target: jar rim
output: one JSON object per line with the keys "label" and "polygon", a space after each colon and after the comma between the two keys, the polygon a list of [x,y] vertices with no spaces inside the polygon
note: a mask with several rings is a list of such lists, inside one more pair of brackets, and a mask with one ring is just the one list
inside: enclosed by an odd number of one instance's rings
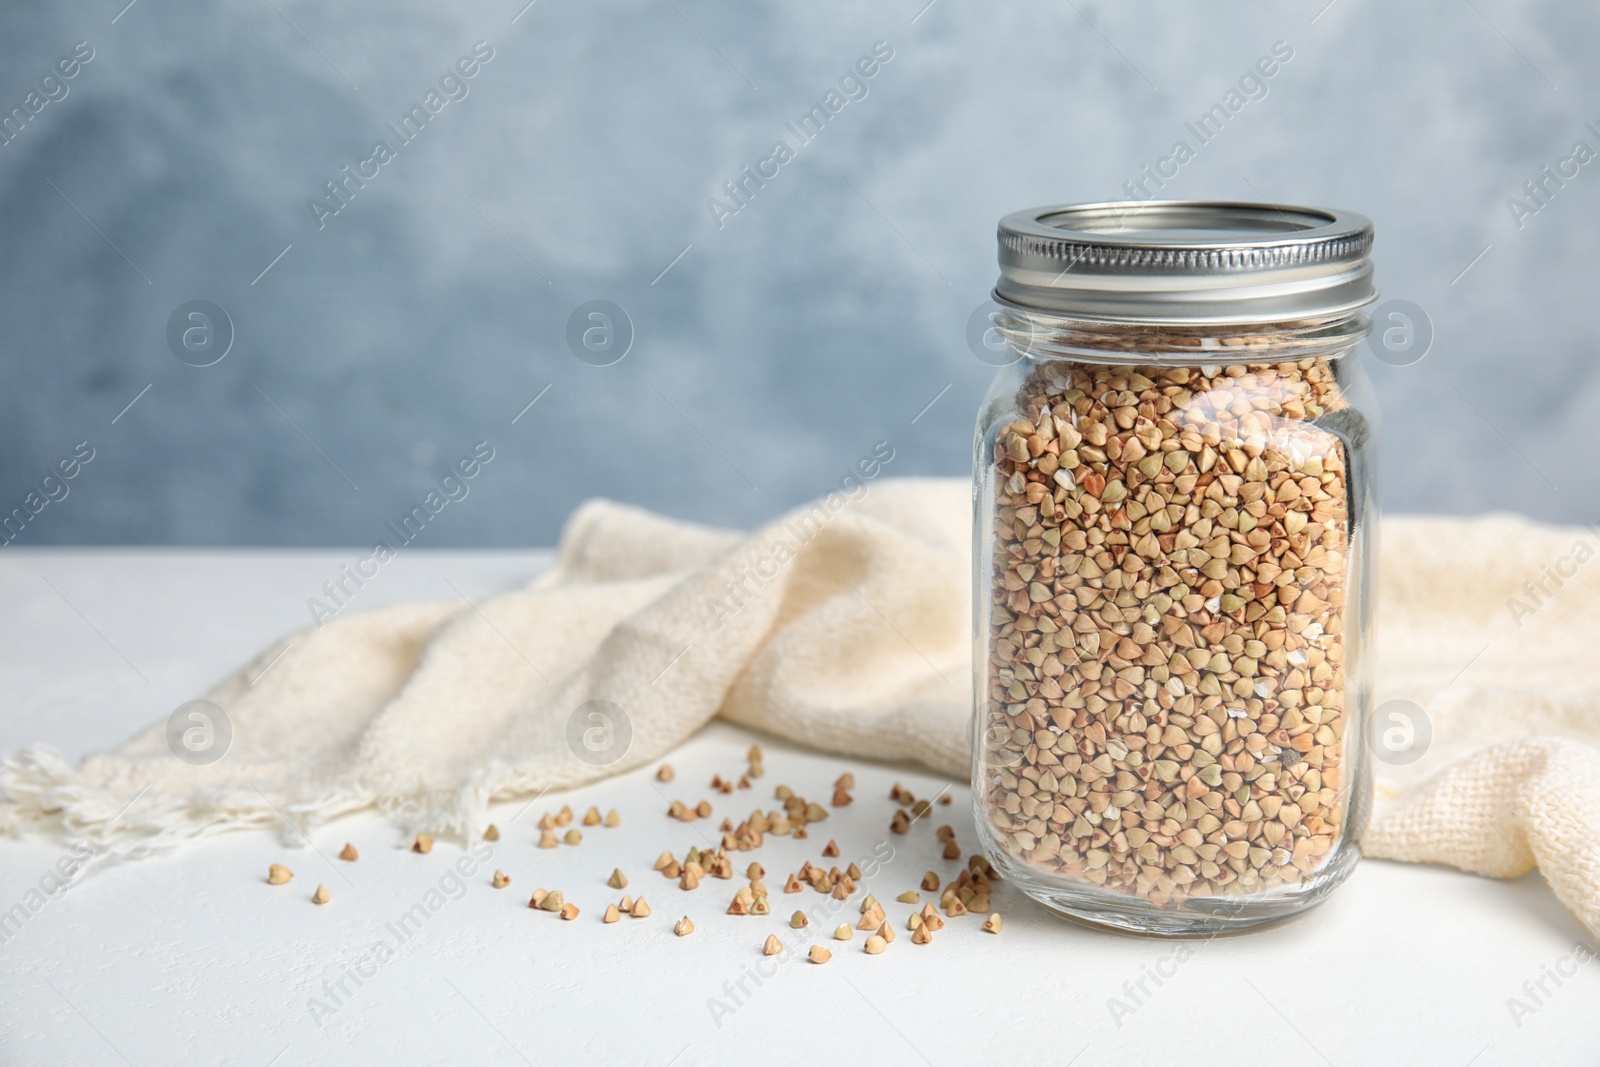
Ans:
{"label": "jar rim", "polygon": [[1090,321],[1185,325],[1250,324],[1351,314],[1377,300],[1370,254],[1375,232],[1369,218],[1351,211],[1236,201],[1174,201],[1088,202],[1038,207],[1005,215],[998,227],[1000,277],[995,289],[996,302],[1023,310],[1051,312]]}
{"label": "jar rim", "polygon": [[1171,322],[1115,322],[1026,308],[1003,301],[997,292],[994,297],[1001,310],[990,320],[1018,357],[1032,360],[1067,359],[1096,363],[1189,366],[1278,363],[1313,358],[1338,359],[1353,350],[1371,331],[1370,317],[1360,311],[1265,323],[1199,325]]}

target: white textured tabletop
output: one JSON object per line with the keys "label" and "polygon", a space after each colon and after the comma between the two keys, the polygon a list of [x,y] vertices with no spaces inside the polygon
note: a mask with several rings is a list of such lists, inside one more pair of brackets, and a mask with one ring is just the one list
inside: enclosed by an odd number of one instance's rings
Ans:
{"label": "white textured tabletop", "polygon": [[[30,896],[69,844],[48,838],[0,841],[0,1063],[93,1064],[1593,1064],[1600,1062],[1600,968],[1584,947],[1589,939],[1536,876],[1509,883],[1382,861],[1361,864],[1350,881],[1310,915],[1282,926],[1238,937],[1190,943],[1141,940],[1081,928],[1051,917],[1002,884],[992,906],[1005,917],[998,938],[980,931],[979,918],[952,918],[929,946],[912,944],[896,897],[932,870],[948,879],[961,864],[940,859],[934,827],[950,823],[969,852],[974,849],[968,791],[902,835],[887,832],[894,805],[886,797],[898,780],[920,798],[951,784],[917,768],[861,764],[714,726],[671,756],[678,779],[666,787],[645,771],[495,813],[504,836],[481,861],[443,840],[427,856],[407,850],[380,819],[363,815],[312,835],[315,850],[290,847],[291,834],[239,833],[170,856],[93,871],[64,891]],[[47,739],[74,757],[108,746],[197,695],[266,642],[310,622],[305,603],[351,552],[17,551],[0,555],[0,751]],[[751,857],[766,866],[775,915],[735,918],[724,913],[737,882],[713,880],[685,892],[650,869],[664,847],[682,854],[724,817],[774,808],[778,783],[826,802],[830,784],[845,769],[857,777],[854,805],[834,810],[809,839],[771,838]],[[796,943],[786,917],[826,898],[782,893],[781,882],[805,860],[844,864],[852,857],[893,854],[868,885],[901,933],[886,953],[865,955],[860,932],[824,965],[760,954],[770,932]],[[456,595],[478,597],[528,579],[546,558],[538,553],[406,553],[361,590],[356,606]],[[620,829],[586,828],[583,844],[539,850],[535,824],[540,812],[615,807]],[[710,778],[743,770],[743,752],[754,738],[766,748],[767,775],[750,790],[723,797],[706,788]],[[621,894],[604,883],[620,867],[653,916],[606,925],[602,910]],[[575,922],[525,906],[533,887],[559,888],[582,912]],[[716,816],[686,825],[665,816],[668,799],[711,800]],[[263,875],[278,860],[297,873],[289,886],[268,887]],[[352,864],[332,858],[347,840],[362,857]],[[671,924],[684,914],[696,932],[678,939]],[[333,894],[318,908],[308,900],[319,881]],[[514,884],[498,892],[489,875],[504,868]],[[837,839],[838,861],[821,857],[827,839]]]}

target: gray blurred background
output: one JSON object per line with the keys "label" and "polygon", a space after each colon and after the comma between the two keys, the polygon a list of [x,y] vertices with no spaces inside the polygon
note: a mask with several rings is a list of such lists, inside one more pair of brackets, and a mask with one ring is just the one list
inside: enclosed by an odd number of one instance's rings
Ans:
{"label": "gray blurred background", "polygon": [[[999,7],[957,0],[741,5],[685,0],[330,3],[317,0],[55,0],[0,12],[0,109],[12,117],[0,153],[0,512],[19,506],[81,441],[95,452],[14,543],[371,544],[482,440],[495,457],[418,540],[432,546],[551,544],[576,503],[597,493],[703,521],[744,526],[827,489],[881,438],[896,449],[886,474],[966,474],[974,412],[993,371],[968,349],[965,326],[995,279],[993,225],[1004,212],[1040,203],[1118,198],[1246,74],[1281,41],[1293,54],[1160,191],[1162,197],[1224,197],[1350,207],[1375,219],[1380,288],[1423,309],[1435,333],[1428,357],[1401,368],[1367,359],[1385,410],[1384,499],[1391,510],[1468,513],[1504,508],[1564,522],[1597,518],[1595,301],[1600,159],[1531,200],[1522,186],[1600,139],[1600,13],[1591,5],[1495,0],[1391,6],[1374,0],[1215,6],[1040,1]],[[577,359],[566,340],[573,309],[599,298],[625,308],[635,335],[625,359],[606,367]],[[736,213],[723,185],[762,160],[831,89],[846,102]],[[235,333],[225,357],[209,367],[204,323],[181,361],[168,341],[168,319],[193,299],[223,307]],[[367,160],[380,140],[395,154],[339,205],[324,187]],[[439,107],[409,144],[389,128],[433,90]],[[869,79],[839,83],[881,41],[893,54]]]}

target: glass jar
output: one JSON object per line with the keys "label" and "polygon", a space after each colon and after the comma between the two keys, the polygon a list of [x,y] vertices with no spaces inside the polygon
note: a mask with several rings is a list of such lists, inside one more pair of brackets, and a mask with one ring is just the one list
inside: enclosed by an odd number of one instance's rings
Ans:
{"label": "glass jar", "polygon": [[975,451],[975,623],[974,808],[985,851],[1004,877],[1052,909],[1079,920],[1144,933],[1185,935],[1239,929],[1288,916],[1317,903],[1352,871],[1369,805],[1370,780],[1364,730],[1369,710],[1375,504],[1370,453],[1375,412],[1355,350],[1371,326],[1363,309],[1374,300],[1370,221],[1353,213],[1235,203],[1150,202],[1046,207],[1002,219],[995,324],[1017,358],[998,374],[978,421]]}

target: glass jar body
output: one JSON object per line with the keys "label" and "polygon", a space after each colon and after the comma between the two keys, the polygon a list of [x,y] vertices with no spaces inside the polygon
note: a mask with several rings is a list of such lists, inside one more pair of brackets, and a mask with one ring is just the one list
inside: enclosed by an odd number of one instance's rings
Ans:
{"label": "glass jar body", "polygon": [[983,847],[1004,876],[1047,906],[1077,919],[1140,932],[1185,935],[1244,928],[1288,916],[1315,903],[1347,876],[1357,858],[1371,788],[1364,732],[1371,698],[1368,674],[1375,509],[1369,458],[1375,416],[1354,349],[1368,326],[1360,316],[1329,323],[1217,330],[1010,323],[1019,359],[999,373],[979,420],[975,450],[975,625],[974,804]]}

